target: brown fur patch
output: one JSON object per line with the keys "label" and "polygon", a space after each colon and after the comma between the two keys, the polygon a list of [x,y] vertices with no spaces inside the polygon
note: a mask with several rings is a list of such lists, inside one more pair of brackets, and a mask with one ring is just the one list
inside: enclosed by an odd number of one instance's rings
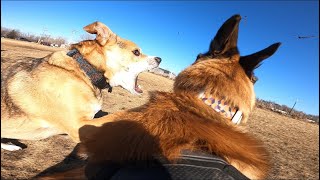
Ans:
{"label": "brown fur patch", "polygon": [[[20,139],[36,140],[46,138],[50,136],[63,133],[67,133],[74,141],[79,142],[78,128],[86,124],[100,125],[102,121],[91,121],[97,111],[101,110],[102,104],[102,93],[98,86],[95,86],[88,74],[92,73],[80,67],[79,63],[71,57],[69,57],[65,51],[58,51],[40,59],[24,59],[8,66],[1,71],[1,120],[2,124],[1,129],[1,137]],[[120,38],[101,22],[95,22],[83,28],[90,33],[98,34],[95,40],[89,40],[80,42],[71,46],[71,48],[76,48],[80,52],[84,59],[105,77],[107,81],[112,82],[111,86],[121,86],[132,93],[139,92],[135,91],[137,75],[142,72],[150,68],[154,68],[158,66],[160,62],[156,58],[143,55],[137,57],[132,53],[132,49],[139,49],[137,45],[131,41]],[[120,48],[116,41],[123,43]],[[128,69],[133,66],[134,64],[134,68]]]}
{"label": "brown fur patch", "polygon": [[123,49],[127,47],[127,46],[124,42],[120,41],[119,41],[116,43],[120,46],[119,47]]}
{"label": "brown fur patch", "polygon": [[[249,62],[243,61],[239,64],[240,56],[236,46],[240,16],[235,15],[224,23],[211,43],[209,52],[202,56],[198,57],[195,63],[180,73],[175,80],[174,87],[174,93],[154,92],[151,97],[149,102],[142,106],[123,112],[117,113],[100,118],[99,120],[109,122],[104,124],[100,127],[84,126],[79,131],[82,147],[89,155],[89,163],[102,163],[106,161],[111,161],[119,163],[126,163],[127,161],[144,160],[160,155],[174,163],[183,149],[196,150],[202,150],[222,157],[246,176],[252,179],[260,179],[265,177],[269,167],[269,161],[268,154],[262,143],[240,127],[234,125],[227,119],[202,102],[197,96],[203,92],[208,95],[224,99],[232,106],[238,107],[243,113],[243,118],[245,122],[255,103],[255,96],[252,83],[243,68]],[[260,58],[259,54],[251,59],[255,60]],[[272,55],[274,51],[266,54]],[[89,136],[86,132],[92,132]]]}
{"label": "brown fur patch", "polygon": [[[224,23],[211,43],[209,52],[205,55],[211,58],[200,59],[180,73],[174,82],[174,93],[160,92],[153,92],[148,103],[140,107],[125,111],[119,112],[99,118],[90,123],[83,123],[78,132],[82,147],[89,155],[88,163],[98,164],[107,161],[123,164],[129,161],[147,160],[157,156],[162,156],[173,163],[179,158],[181,151],[186,149],[203,151],[220,156],[249,178],[254,179],[260,179],[265,177],[269,167],[268,153],[261,142],[240,127],[233,124],[227,119],[202,102],[198,97],[201,92],[221,98],[225,98],[227,102],[243,111],[244,120],[246,120],[254,105],[255,99],[252,83],[243,68],[247,62],[239,63],[240,57],[236,48],[239,22],[241,18],[239,15],[234,15]],[[104,44],[105,40],[101,34],[109,29],[100,30],[96,28],[100,23],[94,23],[86,27],[88,31],[100,34],[99,45]],[[91,49],[82,49],[84,54]],[[75,174],[84,174],[82,169]],[[128,42],[130,44],[134,47],[134,43]],[[258,55],[252,59],[257,59]]]}
{"label": "brown fur patch", "polygon": [[29,73],[34,69],[40,65],[42,62],[43,64],[43,59],[27,58],[29,59],[19,60],[14,64],[6,69],[6,71],[1,72],[1,98],[4,103],[5,106],[2,106],[2,108],[6,108],[7,111],[10,116],[16,116],[25,115],[25,114],[18,105],[14,102],[13,101],[9,94],[8,89],[9,84],[13,77],[18,73],[22,71],[25,71]]}
{"label": "brown fur patch", "polygon": [[[193,96],[182,93],[177,94],[173,93],[155,92],[147,104],[129,111],[117,117],[115,122],[107,123],[100,127],[85,126],[80,129],[80,137],[85,136],[86,128],[93,128],[90,132],[97,132],[87,139],[82,139],[83,145],[90,156],[89,162],[94,163],[101,163],[105,161],[113,161],[119,163],[124,163],[135,160],[146,160],[158,155],[162,155],[173,162],[179,157],[181,151],[185,149],[196,150],[203,150],[213,154],[219,155],[234,165],[238,165],[240,170],[248,168],[252,168],[256,173],[256,177],[262,177],[268,168],[267,153],[260,142],[245,132],[230,124],[217,113],[214,113],[212,109],[208,108]],[[102,118],[108,119],[108,116]]]}
{"label": "brown fur patch", "polygon": [[208,60],[199,62],[188,68],[179,74],[176,79],[174,88],[175,92],[180,93],[182,92],[187,93],[198,94],[203,91],[204,92],[220,99],[224,99],[230,105],[234,107],[238,107],[244,114],[244,120],[246,120],[248,116],[254,105],[255,94],[254,93],[252,84],[239,64],[232,61],[228,61],[228,59],[216,59],[214,60]]}

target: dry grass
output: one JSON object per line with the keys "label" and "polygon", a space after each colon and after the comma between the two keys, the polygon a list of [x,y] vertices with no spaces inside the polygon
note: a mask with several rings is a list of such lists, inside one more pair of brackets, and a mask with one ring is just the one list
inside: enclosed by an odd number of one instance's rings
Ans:
{"label": "dry grass", "polygon": [[[249,119],[248,126],[249,131],[250,131],[264,141],[267,148],[270,153],[273,167],[269,175],[269,179],[319,179],[319,125],[313,124],[289,118],[267,110],[256,108]],[[29,179],[48,168],[57,164],[56,169],[79,165],[84,162],[78,159],[66,158],[73,150],[76,144],[71,141],[67,135],[59,135],[44,140],[36,141],[20,141],[29,147],[20,151],[10,152],[1,150],[1,179]],[[150,73],[142,73],[139,77],[139,83],[143,86],[145,93],[141,96],[135,96],[120,88],[115,88],[111,94],[104,91],[104,101],[103,110],[109,112],[113,112],[138,106],[144,104],[148,98],[148,91],[160,90],[161,91],[171,91],[173,83],[173,81]],[[45,56],[50,53],[62,49],[47,47],[31,43],[14,41],[6,39],[1,39],[1,71],[16,60],[26,57],[34,57],[36,58]]]}

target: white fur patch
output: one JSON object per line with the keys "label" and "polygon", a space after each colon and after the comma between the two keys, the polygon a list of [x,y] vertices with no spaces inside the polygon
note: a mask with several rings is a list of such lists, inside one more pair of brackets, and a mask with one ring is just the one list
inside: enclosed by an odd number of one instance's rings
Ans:
{"label": "white fur patch", "polygon": [[106,66],[110,68],[111,69],[119,69],[120,63],[122,61],[121,59],[122,57],[120,56],[119,58],[119,54],[121,54],[121,52],[119,50],[115,49],[112,51],[107,51],[106,54],[108,60],[106,62]]}
{"label": "white fur patch", "polygon": [[14,145],[1,143],[1,149],[7,150],[10,151],[15,151],[23,149],[22,148],[18,146]]}
{"label": "white fur patch", "polygon": [[94,114],[92,115],[92,119],[94,119],[95,114],[99,111],[101,110],[102,106],[100,103],[96,103],[98,104],[93,104],[92,107]]}
{"label": "white fur patch", "polygon": [[40,121],[40,126],[43,128],[47,128],[51,127],[51,124],[46,121]]}

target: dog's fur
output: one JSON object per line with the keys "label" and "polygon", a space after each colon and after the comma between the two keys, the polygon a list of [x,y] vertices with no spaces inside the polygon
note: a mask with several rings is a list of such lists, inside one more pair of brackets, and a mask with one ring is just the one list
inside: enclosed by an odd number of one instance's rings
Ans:
{"label": "dog's fur", "polygon": [[[107,123],[99,127],[85,126],[80,129],[81,144],[89,156],[89,164],[102,164],[107,161],[122,163],[129,161],[150,159],[154,156],[161,155],[174,163],[184,149],[205,151],[219,156],[223,158],[249,178],[254,179],[260,179],[265,177],[269,167],[269,159],[268,154],[262,143],[242,128],[233,124],[230,120],[226,118],[199,99],[199,94],[203,92],[208,95],[224,99],[232,106],[238,107],[243,113],[243,122],[246,121],[255,104],[255,96],[253,88],[254,75],[253,70],[265,59],[272,55],[281,43],[276,43],[261,51],[251,55],[240,57],[237,47],[238,27],[241,17],[237,14],[226,21],[222,26],[211,43],[209,52],[199,55],[194,64],[180,73],[175,80],[173,93],[165,92],[153,92],[149,102],[140,107],[102,117]],[[62,179],[75,176],[84,178],[84,168],[55,175],[47,178]]]}
{"label": "dog's fur", "polygon": [[[71,57],[67,56],[66,51],[60,51],[51,54],[44,58],[39,59],[25,60],[21,60],[14,65],[1,72],[1,138],[36,140],[46,138],[53,135],[65,133],[69,134],[74,141],[79,142],[78,132],[79,128],[87,124],[99,125],[99,121],[92,120],[96,112],[100,111],[102,104],[102,95],[101,90],[93,84],[88,76],[80,67],[78,62]],[[72,45],[70,49],[77,49],[86,61],[103,74],[111,86],[120,86],[134,94],[139,94],[141,89],[137,90],[137,77],[140,72],[157,67],[162,59],[158,57],[148,56],[141,53],[141,49],[133,42],[121,38],[115,34],[105,25],[100,22],[96,22],[84,27],[88,33],[96,34],[96,40],[88,40]],[[1,144],[1,147],[10,150],[19,150],[17,146]]]}

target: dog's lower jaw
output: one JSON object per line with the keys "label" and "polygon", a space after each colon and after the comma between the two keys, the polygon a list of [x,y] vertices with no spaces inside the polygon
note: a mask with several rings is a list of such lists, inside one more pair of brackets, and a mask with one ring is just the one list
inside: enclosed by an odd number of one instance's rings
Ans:
{"label": "dog's lower jaw", "polygon": [[136,85],[136,79],[138,78],[138,74],[127,72],[129,71],[121,71],[121,72],[114,74],[114,76],[110,79],[109,83],[111,87],[113,87],[120,86],[128,91],[132,94],[136,95],[140,95],[142,94],[138,92],[137,93],[135,89]]}
{"label": "dog's lower jaw", "polygon": [[112,77],[108,78],[109,79],[109,83],[111,87],[120,86],[125,89],[129,91],[132,94],[136,95],[140,95],[143,93],[142,92],[137,83],[137,79],[139,74],[145,71],[153,69],[159,66],[160,62],[159,62],[153,57],[149,56],[147,60],[136,62],[131,64],[126,68],[120,71],[113,73]]}

